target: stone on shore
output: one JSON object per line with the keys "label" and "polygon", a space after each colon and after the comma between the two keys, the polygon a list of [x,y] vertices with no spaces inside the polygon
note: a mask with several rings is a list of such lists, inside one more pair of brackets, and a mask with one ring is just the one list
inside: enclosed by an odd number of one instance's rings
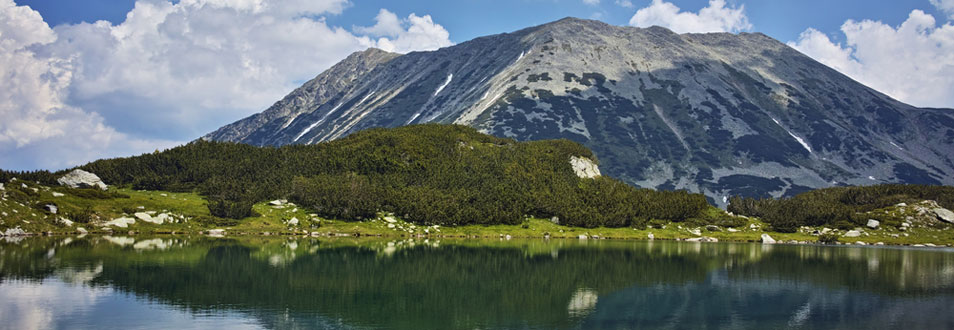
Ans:
{"label": "stone on shore", "polygon": [[867,222],[866,226],[869,228],[873,229],[877,229],[880,225],[880,221],[872,219],[869,219]]}
{"label": "stone on shore", "polygon": [[763,233],[761,236],[761,243],[766,244],[775,244],[777,243],[775,239],[773,239],[770,235],[766,234]]}

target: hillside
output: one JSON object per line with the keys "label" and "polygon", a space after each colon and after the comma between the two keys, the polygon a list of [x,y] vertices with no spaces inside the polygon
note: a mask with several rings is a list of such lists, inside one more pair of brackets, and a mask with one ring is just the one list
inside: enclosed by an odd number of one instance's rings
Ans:
{"label": "hillside", "polygon": [[391,127],[428,122],[461,124],[477,128],[482,132],[523,141],[566,138],[590,148],[601,161],[602,173],[636,186],[666,190],[684,189],[705,194],[712,203],[725,207],[729,196],[766,197],[792,196],[819,187],[889,183],[954,184],[954,110],[913,108],[863,85],[760,33],[677,34],[661,27],[642,28],[611,26],[602,22],[570,18],[514,32],[479,38],[437,51],[390,54],[373,49],[355,54],[299,88],[268,109],[209,134],[204,139],[267,146],[316,143],[338,139],[370,127]]}
{"label": "hillside", "polygon": [[[96,174],[110,185],[138,190],[198,193],[206,200],[210,215],[221,218],[242,219],[256,216],[253,204],[285,198],[325,218],[352,220],[372,219],[383,213],[394,213],[417,225],[520,224],[530,217],[552,219],[563,224],[582,227],[619,227],[644,226],[649,219],[684,221],[705,217],[710,207],[703,196],[684,192],[662,192],[634,188],[611,178],[600,176],[591,152],[580,145],[566,140],[522,142],[480,134],[475,129],[462,126],[430,124],[388,129],[372,129],[332,142],[315,145],[296,145],[277,148],[240,144],[199,141],[165,151],[133,157],[95,161],[80,168]],[[11,181],[15,173],[4,173],[4,182],[12,182],[10,198],[23,203],[40,193],[37,187],[21,188],[15,184],[29,185],[23,180],[34,180],[49,185],[65,173],[41,173],[20,173],[20,181]],[[39,208],[51,202],[36,202]],[[123,210],[126,215],[137,212]]]}

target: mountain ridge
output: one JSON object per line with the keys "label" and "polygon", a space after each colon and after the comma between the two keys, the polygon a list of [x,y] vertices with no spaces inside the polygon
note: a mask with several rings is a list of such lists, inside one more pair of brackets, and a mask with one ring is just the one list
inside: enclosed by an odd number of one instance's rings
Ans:
{"label": "mountain ridge", "polygon": [[[399,55],[373,50],[356,53],[302,86],[331,85],[321,97],[296,90],[265,111],[207,135],[205,139],[272,145],[329,141],[369,127],[390,127],[427,122],[464,124],[498,136],[527,140],[566,138],[593,148],[607,174],[634,185],[666,190],[681,189],[705,193],[714,204],[725,205],[725,196],[787,197],[812,188],[894,182],[905,183],[954,184],[954,116],[950,110],[914,108],[877,92],[761,33],[678,34],[661,27],[639,28],[614,26],[597,21],[568,18],[508,33],[481,37],[440,50]],[[354,68],[351,75],[340,75],[341,68]],[[290,98],[303,102],[285,102]]]}

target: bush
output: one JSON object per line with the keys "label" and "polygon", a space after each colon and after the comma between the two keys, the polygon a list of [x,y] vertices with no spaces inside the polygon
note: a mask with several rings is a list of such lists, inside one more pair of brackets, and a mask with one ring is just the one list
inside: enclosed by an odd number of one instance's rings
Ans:
{"label": "bush", "polygon": [[840,237],[836,234],[830,233],[824,233],[826,234],[821,234],[818,238],[818,242],[822,244],[834,244],[838,242],[839,238]]}
{"label": "bush", "polygon": [[65,190],[70,194],[80,198],[106,200],[111,199],[130,198],[130,196],[113,191],[105,191],[98,189],[86,188],[81,189],[71,189]]}
{"label": "bush", "polygon": [[191,219],[196,223],[214,227],[229,227],[234,226],[239,224],[239,221],[235,219],[225,218],[213,216],[199,216]]}
{"label": "bush", "polygon": [[91,207],[87,206],[83,210],[74,212],[66,213],[66,217],[75,223],[79,223],[86,224],[92,221],[95,215],[95,214]]}

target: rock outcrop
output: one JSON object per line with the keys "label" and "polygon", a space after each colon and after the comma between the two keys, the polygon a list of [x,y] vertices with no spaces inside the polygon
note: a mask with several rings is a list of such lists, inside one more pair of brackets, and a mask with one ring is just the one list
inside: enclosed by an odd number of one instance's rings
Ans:
{"label": "rock outcrop", "polygon": [[58,184],[73,188],[92,188],[104,190],[108,190],[108,187],[97,175],[80,169],[75,169],[57,180]]}
{"label": "rock outcrop", "polygon": [[601,175],[598,167],[593,161],[585,157],[581,157],[571,156],[570,163],[576,175],[581,178],[595,178]]}

